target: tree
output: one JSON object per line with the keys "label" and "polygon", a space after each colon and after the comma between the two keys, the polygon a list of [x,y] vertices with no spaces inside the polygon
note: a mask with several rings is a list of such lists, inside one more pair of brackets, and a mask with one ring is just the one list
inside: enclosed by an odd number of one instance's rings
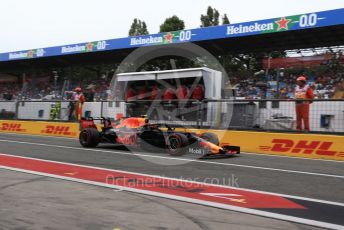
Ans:
{"label": "tree", "polygon": [[180,18],[175,15],[174,15],[171,17],[166,19],[163,24],[160,25],[160,32],[166,32],[182,30],[186,27],[185,26],[184,21],[180,19]]}
{"label": "tree", "polygon": [[204,27],[215,26],[219,25],[219,13],[216,9],[209,6],[207,10],[207,11],[206,15],[201,14],[201,27]]}
{"label": "tree", "polygon": [[[201,27],[203,27],[216,26],[220,24],[220,15],[219,11],[214,8],[213,9],[210,5],[207,10],[207,11],[206,15],[201,14],[201,19],[200,17],[201,23]],[[223,25],[228,24],[230,24],[227,14],[223,14],[225,15],[222,18],[222,23]]]}
{"label": "tree", "polygon": [[223,18],[222,16],[222,23],[223,25],[230,24],[230,22],[227,16],[227,14],[224,14]]}
{"label": "tree", "polygon": [[145,22],[140,20],[136,18],[133,21],[133,22],[129,31],[129,36],[145,35],[149,34],[148,29],[147,31],[147,26]]}
{"label": "tree", "polygon": [[140,33],[143,35],[149,34],[146,23],[143,21],[142,23],[142,27]]}

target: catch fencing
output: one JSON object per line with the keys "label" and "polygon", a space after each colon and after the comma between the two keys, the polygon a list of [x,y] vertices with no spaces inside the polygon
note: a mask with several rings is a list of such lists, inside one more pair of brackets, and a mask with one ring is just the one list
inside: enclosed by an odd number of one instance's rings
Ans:
{"label": "catch fencing", "polygon": [[[167,123],[171,125],[178,126],[200,128],[269,131],[275,131],[296,132],[297,121],[295,108],[297,103],[309,103],[309,101],[302,102],[288,99],[282,100],[249,100],[228,99],[224,100],[206,100],[202,101],[184,100],[176,100],[166,101],[158,100],[150,101],[146,100],[124,101],[116,101],[84,102],[82,116],[85,117],[108,117],[112,119],[116,119],[122,117],[139,116],[146,115],[152,122],[161,123]],[[49,121],[76,121],[73,109],[73,102],[69,101],[0,101],[0,119],[34,120]],[[322,99],[320,100],[314,100],[310,102],[309,123],[311,132],[342,134],[344,133],[344,100]]]}

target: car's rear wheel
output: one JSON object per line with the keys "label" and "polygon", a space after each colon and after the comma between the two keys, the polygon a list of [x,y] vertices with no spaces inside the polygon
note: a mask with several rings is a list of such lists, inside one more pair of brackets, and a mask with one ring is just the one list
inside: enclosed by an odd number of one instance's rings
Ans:
{"label": "car's rear wheel", "polygon": [[172,156],[180,156],[184,154],[185,152],[185,148],[188,144],[188,139],[184,134],[178,133],[172,133],[167,136],[167,140],[166,142],[167,152]]}
{"label": "car's rear wheel", "polygon": [[100,135],[97,129],[93,128],[86,128],[81,131],[79,135],[79,140],[80,144],[84,147],[91,148],[91,147],[95,147],[99,144],[100,140]]}
{"label": "car's rear wheel", "polygon": [[219,139],[217,135],[213,133],[206,132],[206,133],[201,134],[200,137],[201,138],[216,145],[219,145],[220,144]]}

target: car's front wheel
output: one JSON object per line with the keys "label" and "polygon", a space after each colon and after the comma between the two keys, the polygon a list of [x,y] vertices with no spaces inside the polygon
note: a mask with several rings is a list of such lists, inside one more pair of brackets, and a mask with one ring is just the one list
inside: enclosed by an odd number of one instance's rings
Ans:
{"label": "car's front wheel", "polygon": [[166,144],[167,152],[172,156],[180,156],[184,154],[185,152],[185,148],[188,144],[188,139],[184,134],[178,133],[172,133],[167,136]]}
{"label": "car's front wheel", "polygon": [[79,140],[80,144],[84,147],[91,148],[91,147],[95,147],[99,144],[100,140],[100,135],[97,129],[93,128],[86,128],[81,131],[79,135]]}

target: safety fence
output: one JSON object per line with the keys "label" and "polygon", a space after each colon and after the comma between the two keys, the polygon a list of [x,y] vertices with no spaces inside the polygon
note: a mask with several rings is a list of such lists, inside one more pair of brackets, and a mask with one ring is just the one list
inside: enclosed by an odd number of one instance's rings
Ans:
{"label": "safety fence", "polygon": [[[162,122],[177,126],[200,128],[265,131],[274,131],[297,132],[298,120],[302,120],[302,130],[306,129],[304,124],[308,120],[310,132],[321,132],[337,134],[344,134],[344,100],[338,100],[326,99],[309,101],[281,100],[249,100],[227,99],[225,100],[206,100],[202,101],[184,100],[186,101],[178,100],[164,101],[158,100],[150,101],[146,100],[124,101],[85,102],[83,106],[82,117],[108,117],[114,119],[122,117],[139,116],[145,115],[153,122],[160,123]],[[76,121],[75,116],[75,102],[67,101],[3,101],[0,104],[0,119],[27,120],[56,121]],[[297,113],[302,119],[297,119]]]}

